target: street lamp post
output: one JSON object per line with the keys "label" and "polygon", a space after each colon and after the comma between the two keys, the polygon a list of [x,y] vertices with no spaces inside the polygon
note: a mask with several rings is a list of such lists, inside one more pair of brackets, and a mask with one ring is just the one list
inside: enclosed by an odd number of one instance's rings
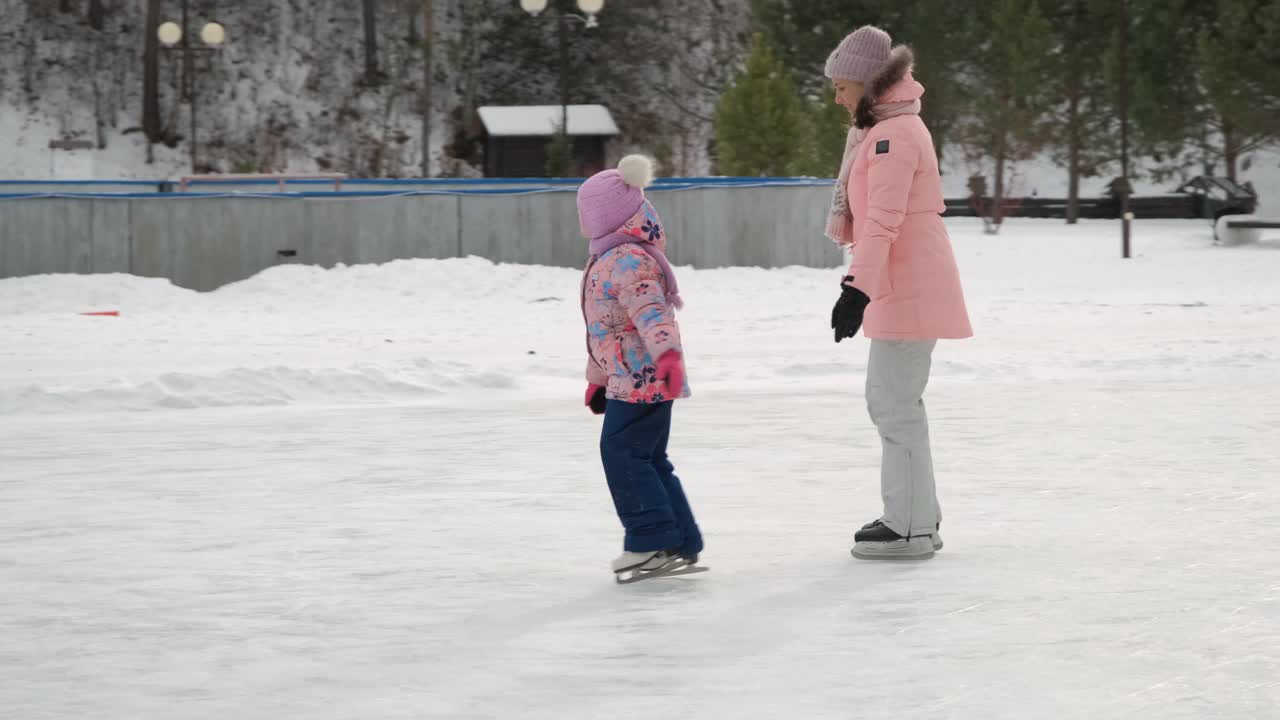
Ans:
{"label": "street lamp post", "polygon": [[194,175],[197,171],[198,148],[197,133],[198,103],[197,76],[192,60],[192,53],[220,51],[225,39],[225,29],[218,22],[208,22],[200,29],[200,39],[204,44],[203,48],[192,46],[187,30],[188,24],[188,1],[183,0],[181,25],[171,21],[163,23],[157,28],[157,36],[167,51],[178,51],[182,53],[187,83],[183,90],[190,105],[190,153],[191,171]]}
{"label": "street lamp post", "polygon": [[[561,113],[560,133],[562,137],[564,152],[569,153],[569,165],[572,159],[572,152],[568,132],[569,83],[568,76],[568,23],[570,19],[581,21],[587,30],[599,26],[596,16],[603,8],[606,0],[576,0],[577,7],[584,15],[580,15],[560,10],[557,19],[558,29],[560,97]],[[547,8],[548,0],[520,0],[521,7],[531,15],[536,17]]]}
{"label": "street lamp post", "polygon": [[1126,0],[1120,0],[1119,5],[1121,20],[1119,28],[1119,79],[1120,87],[1119,110],[1121,117],[1121,156],[1123,185],[1121,189],[1122,257],[1126,259],[1131,258],[1131,224],[1133,217],[1130,198],[1131,188],[1129,177],[1129,117],[1128,104],[1129,100],[1128,55],[1129,15]]}

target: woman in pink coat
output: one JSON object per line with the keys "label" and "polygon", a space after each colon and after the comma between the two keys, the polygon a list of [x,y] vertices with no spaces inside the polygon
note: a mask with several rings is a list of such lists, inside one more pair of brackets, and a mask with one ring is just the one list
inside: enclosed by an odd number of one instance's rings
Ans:
{"label": "woman in pink coat", "polygon": [[884,513],[856,533],[853,555],[860,558],[928,557],[943,546],[939,533],[941,514],[936,494],[923,393],[928,381],[933,351],[939,339],[962,339],[972,335],[954,254],[941,214],[945,210],[937,158],[930,134],[919,115],[924,88],[911,76],[913,56],[906,46],[892,47],[888,33],[867,25],[847,36],[828,58],[824,74],[833,81],[836,102],[850,110],[853,119],[826,229],[829,238],[852,251],[852,261],[831,318],[836,342],[855,336],[860,326],[871,344],[866,385],[866,406],[882,440],[881,484]]}

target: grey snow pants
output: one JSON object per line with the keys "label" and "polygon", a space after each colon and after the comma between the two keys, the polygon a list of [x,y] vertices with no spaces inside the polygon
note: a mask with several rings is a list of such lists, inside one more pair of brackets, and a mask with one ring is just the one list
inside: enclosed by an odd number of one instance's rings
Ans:
{"label": "grey snow pants", "polygon": [[865,396],[870,416],[882,440],[881,487],[884,509],[881,521],[901,536],[932,535],[941,518],[934,477],[927,417],[923,397],[929,377],[936,340],[890,340],[872,339],[867,372]]}

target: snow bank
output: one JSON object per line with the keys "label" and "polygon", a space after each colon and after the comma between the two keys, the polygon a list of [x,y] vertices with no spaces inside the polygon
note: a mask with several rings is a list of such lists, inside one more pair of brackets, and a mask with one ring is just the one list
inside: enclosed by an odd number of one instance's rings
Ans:
{"label": "snow bank", "polygon": [[[207,294],[181,289],[164,280],[123,275],[27,277],[0,281],[0,414],[282,405],[420,402],[468,392],[514,392],[575,400],[584,361],[577,269],[495,264],[470,257],[458,260],[418,260],[333,268],[286,265]],[[984,236],[976,220],[949,220],[978,337],[945,345],[936,360],[936,382],[970,382],[1172,374],[1280,366],[1280,233],[1249,247],[1213,247],[1208,222],[1168,221],[1135,224],[1133,260],[1121,261],[1118,224],[1013,220],[999,237]],[[752,385],[784,392],[801,387],[843,387],[857,382],[865,359],[865,340],[833,345],[828,320],[839,268],[680,270],[688,305],[681,315],[695,396],[713,395]],[[120,317],[84,316],[90,311],[119,311]]]}
{"label": "snow bank", "polygon": [[437,364],[423,358],[411,366],[392,368],[361,366],[348,368],[314,369],[285,367],[235,368],[209,374],[169,372],[143,382],[120,380],[73,386],[35,384],[0,388],[0,414],[27,412],[99,411],[173,409],[243,406],[279,406],[306,403],[340,402],[347,404],[420,398],[462,388],[486,388],[507,389],[515,386],[514,378],[497,372],[477,371],[461,364]]}

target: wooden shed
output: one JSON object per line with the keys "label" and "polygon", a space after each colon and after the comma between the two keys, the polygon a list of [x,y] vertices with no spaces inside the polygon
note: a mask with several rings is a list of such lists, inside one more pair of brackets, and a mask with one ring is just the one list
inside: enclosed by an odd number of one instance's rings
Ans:
{"label": "wooden shed", "polygon": [[[503,177],[534,178],[547,176],[548,146],[562,121],[562,105],[541,106],[488,106],[479,108],[478,112],[485,134],[485,177]],[[607,108],[601,105],[569,105],[568,110],[568,131],[573,149],[570,176],[585,177],[606,168],[607,141],[619,134],[619,130]]]}

